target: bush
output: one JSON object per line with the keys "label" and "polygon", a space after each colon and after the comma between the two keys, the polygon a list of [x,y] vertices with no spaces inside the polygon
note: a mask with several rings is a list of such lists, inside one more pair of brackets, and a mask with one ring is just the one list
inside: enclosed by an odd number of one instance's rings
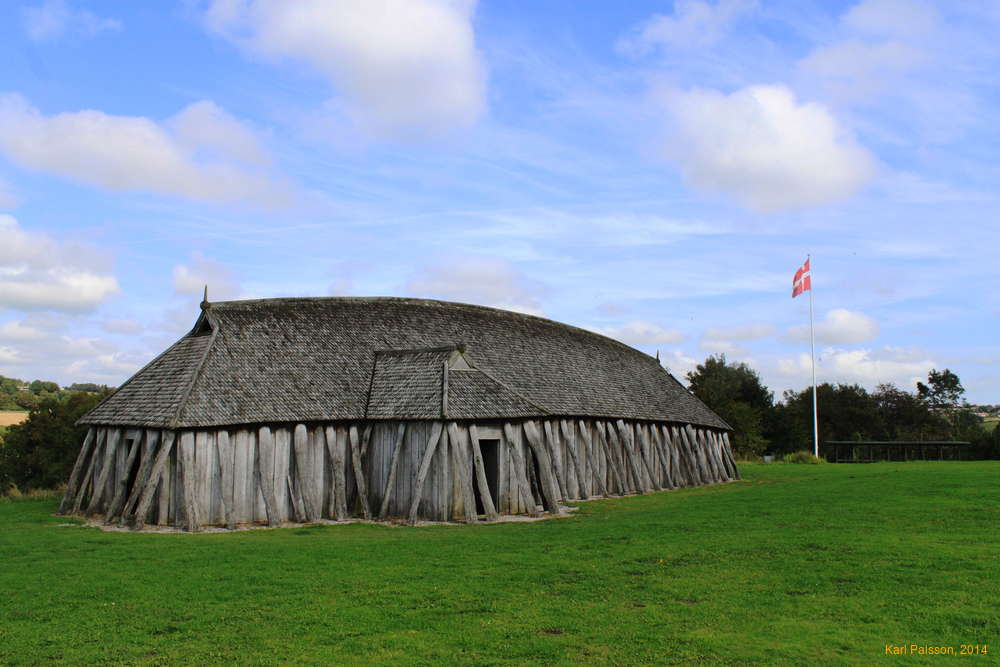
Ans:
{"label": "bush", "polygon": [[73,392],[64,396],[50,396],[43,399],[39,407],[31,411],[26,421],[8,428],[0,452],[0,494],[8,494],[11,487],[17,488],[22,494],[34,489],[51,489],[65,482],[74,464],[87,429],[75,425],[76,420],[95,406],[105,396],[100,394]]}
{"label": "bush", "polygon": [[787,454],[783,458],[784,463],[810,464],[815,464],[824,463],[823,459],[816,457],[813,453],[806,450],[801,450]]}

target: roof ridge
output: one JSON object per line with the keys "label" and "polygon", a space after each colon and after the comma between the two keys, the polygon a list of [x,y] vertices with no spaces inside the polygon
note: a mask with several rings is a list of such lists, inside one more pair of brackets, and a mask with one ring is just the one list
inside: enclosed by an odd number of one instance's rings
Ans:
{"label": "roof ridge", "polygon": [[[194,387],[199,380],[206,361],[210,352],[213,348],[219,331],[221,327],[210,313],[207,307],[199,317],[199,322],[203,316],[212,328],[212,332],[208,343],[179,401],[177,407],[168,423],[169,427],[174,429],[178,428],[179,420],[183,410],[187,402],[190,397]],[[191,337],[190,333],[183,338]]]}

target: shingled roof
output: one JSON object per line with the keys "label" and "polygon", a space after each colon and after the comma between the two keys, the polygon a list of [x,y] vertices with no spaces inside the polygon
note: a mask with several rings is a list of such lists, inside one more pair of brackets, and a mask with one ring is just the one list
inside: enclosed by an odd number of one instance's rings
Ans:
{"label": "shingled roof", "polygon": [[[479,306],[421,299],[340,297],[249,300],[206,304],[193,330],[125,383],[117,392],[85,416],[79,423],[184,428],[286,422],[407,418],[495,419],[553,415],[671,421],[728,429],[728,425],[689,392],[651,357],[617,341],[592,332],[542,318]],[[445,395],[443,369],[458,351],[462,359],[450,367]]]}

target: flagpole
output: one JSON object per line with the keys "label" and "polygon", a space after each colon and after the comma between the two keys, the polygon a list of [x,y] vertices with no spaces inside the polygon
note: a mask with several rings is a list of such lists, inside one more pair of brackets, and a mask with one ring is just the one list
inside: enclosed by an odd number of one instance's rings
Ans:
{"label": "flagpole", "polygon": [[818,458],[819,454],[818,413],[817,389],[816,380],[815,343],[813,319],[813,293],[811,275],[811,266],[810,255],[807,255],[807,262],[810,266],[809,312],[810,320],[811,355],[812,369],[812,381],[813,389],[812,396],[814,429],[813,427],[814,443],[814,455]]}

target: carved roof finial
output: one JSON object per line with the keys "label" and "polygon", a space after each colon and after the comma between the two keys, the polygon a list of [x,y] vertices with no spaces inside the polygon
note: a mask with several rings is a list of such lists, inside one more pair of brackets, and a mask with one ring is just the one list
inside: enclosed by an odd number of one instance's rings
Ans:
{"label": "carved roof finial", "polygon": [[203,299],[200,305],[201,309],[204,310],[209,306],[207,291],[207,284],[204,286]]}

